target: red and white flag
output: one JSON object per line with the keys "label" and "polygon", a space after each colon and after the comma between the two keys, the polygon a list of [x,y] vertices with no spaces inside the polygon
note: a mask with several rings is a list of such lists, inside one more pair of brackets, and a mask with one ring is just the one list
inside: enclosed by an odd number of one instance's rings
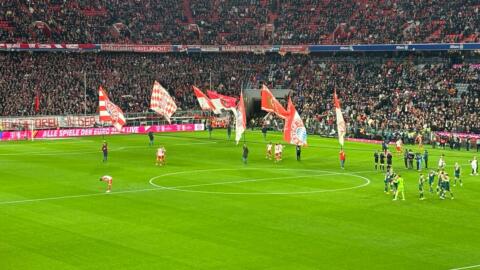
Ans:
{"label": "red and white flag", "polygon": [[105,122],[109,122],[120,132],[123,126],[126,122],[123,112],[119,107],[110,101],[107,94],[105,90],[100,86],[99,89],[99,110],[100,118],[99,116],[100,121]]}
{"label": "red and white flag", "polygon": [[303,121],[300,117],[293,104],[289,97],[287,109],[288,111],[288,116],[286,119],[284,129],[284,140],[290,144],[299,145],[303,145],[301,146],[307,145],[307,133]]}
{"label": "red and white flag", "polygon": [[243,96],[243,95],[242,91],[240,97],[237,108],[235,112],[236,122],[236,134],[235,141],[236,139],[236,144],[238,144],[246,128],[246,114]]}
{"label": "red and white flag", "polygon": [[151,99],[150,108],[159,114],[165,117],[170,124],[170,117],[177,111],[177,107],[173,99],[169,94],[167,90],[160,85],[156,80],[153,87]]}
{"label": "red and white flag", "polygon": [[344,142],[344,138],[346,134],[346,125],[341,111],[340,102],[337,96],[336,91],[335,89],[333,97],[336,115],[337,128],[338,138],[340,144],[343,148]]}
{"label": "red and white flag", "polygon": [[215,113],[215,107],[212,103],[210,99],[198,88],[196,86],[192,86],[195,96],[196,96],[202,110],[210,111],[214,111]]}
{"label": "red and white flag", "polygon": [[207,94],[215,108],[215,113],[221,113],[221,110],[234,110],[236,106],[236,98],[223,95],[219,94],[215,91],[207,90]]}
{"label": "red and white flag", "polygon": [[263,84],[261,91],[261,109],[268,112],[272,112],[279,116],[280,118],[285,119],[287,118],[289,114],[288,113],[278,100],[274,97],[270,90],[264,85]]}

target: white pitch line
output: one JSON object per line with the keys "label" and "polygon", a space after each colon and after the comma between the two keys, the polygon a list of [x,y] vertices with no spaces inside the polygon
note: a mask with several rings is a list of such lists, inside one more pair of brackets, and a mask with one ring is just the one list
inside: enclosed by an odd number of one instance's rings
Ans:
{"label": "white pitch line", "polygon": [[[235,195],[291,195],[312,194],[326,192],[341,191],[354,189],[359,188],[366,186],[370,184],[371,180],[365,177],[354,174],[356,173],[371,172],[369,171],[361,171],[348,173],[346,172],[332,172],[319,170],[301,169],[277,169],[280,170],[286,170],[311,171],[326,172],[326,174],[309,175],[301,176],[288,177],[266,178],[244,180],[224,182],[211,183],[205,184],[200,184],[181,186],[170,186],[172,187],[158,185],[154,183],[154,180],[166,176],[173,175],[196,172],[204,172],[232,170],[237,170],[235,169],[211,169],[207,170],[199,170],[187,172],[179,172],[169,173],[154,177],[149,180],[150,184],[156,187],[163,188],[168,190],[186,192],[212,194]],[[358,177],[366,181],[364,183],[354,187],[326,190],[303,191],[301,192],[257,192],[253,193],[237,192],[218,192],[197,190],[181,189],[184,187],[190,187],[209,186],[227,184],[233,183],[254,182],[264,181],[274,179],[283,179],[304,177],[315,176],[327,176],[330,175],[349,175]],[[258,168],[248,168],[251,169],[260,169]]]}
{"label": "white pitch line", "polygon": [[449,270],[460,270],[467,269],[478,268],[480,267],[480,263],[479,265],[465,266],[467,267],[453,268]]}
{"label": "white pitch line", "polygon": [[198,184],[179,186],[169,187],[165,187],[153,184],[151,180],[150,183],[151,184],[158,187],[169,188],[177,188],[175,189],[183,188],[196,187],[211,186],[219,185],[232,184],[240,183],[255,182],[259,182],[273,180],[287,179],[302,178],[308,177],[323,176],[336,175],[341,174],[343,173],[332,173],[334,172],[327,174],[317,174],[298,176],[279,177],[269,178],[265,178],[249,179],[233,181],[221,182],[212,183],[204,184]]}
{"label": "white pitch line", "polygon": [[[159,186],[151,183],[152,179],[156,179],[155,177],[150,180],[150,184],[152,184],[156,188],[138,189],[117,191],[110,193],[94,193],[86,194],[72,195],[52,197],[41,198],[35,199],[28,199],[9,201],[0,201],[0,205],[8,205],[35,202],[49,201],[67,199],[90,197],[106,195],[110,195],[130,193],[135,193],[152,191],[163,190],[174,190],[178,188],[195,187],[204,186],[219,185],[233,183],[246,182],[250,182],[262,180],[270,180],[266,178],[260,179],[255,179],[235,181],[215,183],[202,184],[194,185],[190,185],[167,187]],[[316,176],[331,175],[342,174],[341,172],[339,173],[332,172],[327,174],[319,175],[310,175],[302,176],[300,177]],[[275,178],[278,179],[283,179],[294,178],[292,177],[287,177],[283,178]],[[173,173],[169,173],[162,175],[165,176],[170,175]],[[357,172],[352,172],[352,174],[357,173],[362,173],[362,171]],[[189,173],[196,172],[195,170],[193,171],[189,171]],[[209,171],[207,170],[196,170],[199,171]],[[275,192],[270,194],[275,195]],[[300,176],[296,176],[297,179]],[[304,170],[307,171],[312,171],[310,170]],[[280,170],[285,170],[284,168]]]}
{"label": "white pitch line", "polygon": [[35,199],[29,199],[10,201],[6,201],[0,202],[0,205],[15,204],[33,202],[47,201],[54,200],[68,199],[75,198],[90,197],[94,196],[109,195],[117,194],[132,193],[143,192],[157,190],[161,190],[161,188],[149,188],[147,189],[142,189],[126,190],[109,193],[94,193],[86,194],[74,195],[62,196],[54,197],[50,197]]}
{"label": "white pitch line", "polygon": [[[101,150],[91,151],[76,150],[72,151],[62,151],[58,150],[60,151],[42,152],[33,152],[1,153],[0,156],[19,156],[26,155],[45,156],[49,156],[56,155],[54,156],[75,155],[85,154],[96,153],[101,153]],[[147,146],[125,146],[127,147],[122,147],[111,149],[110,152],[114,152],[121,151],[126,149],[139,148],[143,148],[147,149],[149,147]],[[195,142],[191,143],[170,144],[168,144],[173,146],[184,145],[188,145],[209,144],[215,144],[218,142],[202,142],[196,143]]]}

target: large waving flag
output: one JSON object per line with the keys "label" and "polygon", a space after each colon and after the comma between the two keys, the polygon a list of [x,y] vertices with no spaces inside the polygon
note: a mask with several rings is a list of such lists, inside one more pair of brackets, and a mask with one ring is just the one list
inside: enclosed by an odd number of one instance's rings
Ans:
{"label": "large waving flag", "polygon": [[215,112],[215,107],[212,103],[210,99],[198,88],[196,86],[192,86],[195,96],[196,96],[200,106],[202,110],[213,111]]}
{"label": "large waving flag", "polygon": [[293,104],[289,97],[287,109],[288,111],[288,116],[286,119],[284,129],[284,140],[291,144],[297,145],[299,144],[303,146],[307,144],[307,133],[303,121],[300,117]]}
{"label": "large waving flag", "polygon": [[279,117],[286,120],[289,114],[281,104],[273,95],[269,89],[264,85],[263,84],[261,91],[261,109],[268,112],[272,112],[279,116]]}
{"label": "large waving flag", "polygon": [[342,114],[339,100],[336,93],[336,90],[334,90],[334,96],[333,94],[336,116],[338,139],[340,144],[343,148],[344,143],[344,139],[346,132],[346,125]]}
{"label": "large waving flag", "polygon": [[122,128],[126,121],[123,112],[119,107],[110,101],[107,94],[105,90],[100,86],[99,89],[99,107],[100,121],[105,122],[109,122],[120,132]]}
{"label": "large waving flag", "polygon": [[234,110],[236,106],[236,98],[223,95],[219,94],[215,91],[207,90],[207,94],[215,108],[216,114],[218,111],[225,110]]}
{"label": "large waving flag", "polygon": [[174,114],[177,109],[177,107],[174,101],[166,89],[161,86],[157,81],[155,81],[152,92],[150,108],[159,114],[165,117],[170,124],[170,117]]}
{"label": "large waving flag", "polygon": [[237,108],[235,112],[236,122],[236,134],[235,141],[236,139],[236,144],[238,144],[246,128],[246,114],[243,96],[243,93],[241,93],[239,102]]}

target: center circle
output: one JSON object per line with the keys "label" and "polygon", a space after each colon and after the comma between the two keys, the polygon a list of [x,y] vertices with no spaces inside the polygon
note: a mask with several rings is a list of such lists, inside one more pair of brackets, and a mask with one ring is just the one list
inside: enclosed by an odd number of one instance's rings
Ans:
{"label": "center circle", "polygon": [[[265,168],[225,168],[221,169],[212,169],[185,171],[166,173],[149,179],[150,184],[161,189],[184,192],[212,194],[237,195],[289,195],[314,194],[318,193],[342,191],[356,189],[364,187],[370,184],[370,179],[363,176],[358,175],[354,172],[350,173],[305,169],[287,169],[275,168],[271,169]],[[246,192],[224,191],[212,191],[203,189],[196,189],[203,187],[222,186],[226,187],[233,184],[252,183],[267,182],[267,181],[291,179],[297,181],[301,178],[309,178],[306,180],[311,181],[315,178],[331,176],[347,176],[361,179],[362,183],[358,185],[339,188],[315,189],[303,191],[259,192]],[[233,180],[207,183],[190,184],[171,186],[161,185],[155,182],[159,179],[169,177],[169,176],[174,177],[178,175],[209,174],[213,172],[244,171],[254,171],[259,170],[272,172],[276,173],[281,172],[308,172],[310,175],[298,175],[274,177]]]}

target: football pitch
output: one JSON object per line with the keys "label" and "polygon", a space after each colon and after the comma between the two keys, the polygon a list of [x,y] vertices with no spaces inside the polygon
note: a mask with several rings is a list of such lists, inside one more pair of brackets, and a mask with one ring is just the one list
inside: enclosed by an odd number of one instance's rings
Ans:
{"label": "football pitch", "polygon": [[[29,141],[0,143],[0,269],[300,269],[480,269],[480,176],[470,176],[469,161],[475,153],[463,151],[430,149],[429,168],[436,168],[440,154],[445,153],[448,172],[453,180],[453,164],[458,161],[462,166],[463,187],[452,187],[456,199],[441,200],[426,187],[426,201],[418,200],[418,172],[404,169],[403,156],[394,154],[393,168],[405,178],[406,201],[392,201],[392,196],[383,193],[383,173],[373,170],[373,152],[379,145],[346,142],[345,146],[347,158],[345,171],[339,167],[337,140],[310,136],[308,147],[302,149],[302,161],[295,161],[295,146],[285,146],[283,161],[276,163],[265,158],[265,142],[260,132],[246,131],[246,140],[250,153],[247,166],[242,163],[242,146],[226,139],[226,130],[214,130],[211,140],[207,132],[156,134],[154,147],[149,147],[147,135],[122,135],[106,137],[110,149],[108,162],[103,163],[101,149],[102,137],[87,137],[63,140]],[[167,164],[162,167],[155,166],[155,152],[159,145],[166,146]],[[113,193],[105,193],[106,185],[98,179],[107,174],[113,177]],[[281,142],[281,133],[269,133],[266,141]]]}

